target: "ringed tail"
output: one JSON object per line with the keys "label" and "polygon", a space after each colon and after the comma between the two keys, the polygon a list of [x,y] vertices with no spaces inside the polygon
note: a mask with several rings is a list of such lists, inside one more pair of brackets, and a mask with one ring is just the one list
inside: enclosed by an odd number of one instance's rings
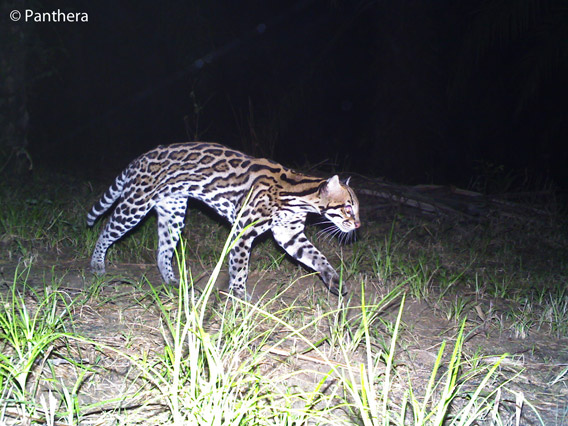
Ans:
{"label": "ringed tail", "polygon": [[92,227],[100,215],[106,212],[122,194],[126,177],[126,170],[124,170],[115,180],[113,184],[108,188],[102,196],[93,206],[87,215],[87,225]]}

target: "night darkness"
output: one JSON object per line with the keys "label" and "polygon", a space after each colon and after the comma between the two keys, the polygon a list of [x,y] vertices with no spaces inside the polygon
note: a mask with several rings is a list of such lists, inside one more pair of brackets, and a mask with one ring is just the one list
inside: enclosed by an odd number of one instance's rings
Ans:
{"label": "night darkness", "polygon": [[[441,1],[195,1],[137,2],[96,1],[26,2],[12,0],[4,4],[2,22],[11,28],[2,61],[10,63],[9,49],[18,48],[24,64],[23,101],[30,118],[25,127],[27,148],[35,167],[108,181],[134,157],[157,145],[196,139],[214,141],[298,168],[328,160],[323,169],[360,173],[403,183],[456,184],[466,188],[477,175],[502,175],[514,181],[513,185],[542,185],[551,181],[561,187],[567,187],[568,85],[568,11],[565,0]],[[8,22],[7,9],[88,13],[88,22]],[[4,137],[3,147],[15,144]]]}

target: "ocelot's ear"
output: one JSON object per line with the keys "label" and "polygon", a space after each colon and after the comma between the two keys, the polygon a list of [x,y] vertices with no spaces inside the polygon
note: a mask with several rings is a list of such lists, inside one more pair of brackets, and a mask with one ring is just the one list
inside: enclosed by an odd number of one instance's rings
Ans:
{"label": "ocelot's ear", "polygon": [[337,193],[341,190],[341,184],[338,176],[334,174],[334,176],[330,178],[324,183],[320,189],[320,193],[325,196],[328,196]]}
{"label": "ocelot's ear", "polygon": [[344,182],[345,185],[348,186],[349,186],[349,183],[351,178],[349,175],[349,178],[348,176]]}

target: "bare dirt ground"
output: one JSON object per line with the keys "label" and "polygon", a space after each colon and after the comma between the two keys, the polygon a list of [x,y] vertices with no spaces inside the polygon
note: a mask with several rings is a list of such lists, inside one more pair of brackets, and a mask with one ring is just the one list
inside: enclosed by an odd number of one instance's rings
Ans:
{"label": "bare dirt ground", "polygon": [[[425,387],[442,341],[446,340],[450,346],[455,339],[461,318],[467,318],[464,355],[485,354],[489,363],[504,353],[510,354],[499,367],[498,380],[511,380],[502,396],[510,412],[508,424],[515,424],[515,398],[521,393],[526,400],[520,425],[542,424],[526,403],[533,404],[545,425],[568,425],[568,339],[565,327],[558,331],[537,322],[537,318],[550,314],[546,309],[547,287],[565,289],[564,300],[568,300],[567,275],[568,250],[565,239],[554,240],[554,226],[546,223],[500,218],[485,222],[438,214],[429,214],[373,197],[362,196],[364,227],[357,243],[339,248],[336,241],[321,241],[317,243],[336,266],[342,257],[347,265],[356,262],[359,266],[348,271],[353,305],[360,303],[362,281],[367,300],[381,299],[395,284],[383,279],[373,266],[373,253],[383,257],[390,254],[379,249],[375,242],[385,245],[393,231],[392,244],[400,258],[399,265],[410,265],[408,271],[421,272],[428,266],[422,290],[407,284],[402,288],[408,293],[402,317],[402,327],[398,342],[396,360],[412,380],[416,390]],[[108,267],[107,275],[86,302],[78,305],[73,314],[75,331],[95,341],[132,353],[159,353],[163,347],[160,314],[149,297],[146,282],[161,285],[155,265],[149,261],[141,263],[115,262]],[[261,298],[268,299],[286,284],[298,280],[280,296],[279,306],[294,303],[314,309],[325,309],[337,303],[335,297],[329,294],[317,277],[305,276],[307,271],[285,259],[276,267],[262,269],[256,265],[269,263],[263,251],[268,241],[256,247],[251,263],[249,287],[254,302]],[[52,281],[73,299],[92,286],[94,278],[88,271],[88,260],[61,252],[36,250],[26,259],[16,259],[0,254],[0,293],[9,293],[16,268],[33,257],[27,285],[39,288]],[[90,420],[100,414],[99,424],[109,424],[118,421],[103,413],[117,396],[135,392],[129,386],[128,374],[133,374],[130,365],[112,352],[97,350],[87,345],[78,345],[78,355],[94,368],[78,394],[81,405],[92,404]],[[287,357],[274,353],[274,368],[281,368],[285,358],[287,368],[319,368],[317,359]],[[188,253],[196,288],[203,285],[211,269],[211,263],[191,259],[193,253]],[[73,368],[63,360],[54,367],[58,377],[67,378],[70,387],[77,382]],[[439,298],[444,289],[441,283],[449,273],[459,277],[460,271],[465,271],[451,288]],[[400,297],[385,310],[384,318],[393,322],[400,303]],[[225,289],[227,278],[223,272],[216,285],[221,290]],[[152,422],[159,420],[160,407],[156,400],[156,410]],[[168,294],[164,294],[163,304],[175,303]],[[426,254],[432,255],[421,263],[412,263]],[[295,380],[309,382],[312,378],[303,376]],[[530,294],[542,294],[542,298],[530,299]],[[380,333],[387,333],[383,326],[376,324]],[[128,401],[132,407],[142,401]],[[151,402],[146,409],[153,410]]]}
{"label": "bare dirt ground", "polygon": [[[464,352],[471,355],[480,352],[488,356],[487,362],[494,362],[502,353],[510,354],[501,364],[499,380],[514,378],[507,388],[520,393],[537,409],[545,425],[568,425],[568,390],[565,373],[568,362],[568,339],[555,337],[543,332],[531,332],[525,337],[514,337],[509,320],[505,320],[504,330],[498,330],[487,319],[479,316],[474,309],[469,312],[469,319],[466,329],[468,335]],[[148,294],[131,283],[143,276],[153,281],[158,279],[154,266],[123,265],[109,272],[125,278],[110,279],[103,284],[97,296],[74,313],[74,328],[76,332],[95,341],[132,353],[158,353],[164,346],[159,312],[147,301],[141,300]],[[441,342],[455,340],[458,326],[455,320],[448,320],[430,302],[408,299],[402,317],[403,326],[397,358],[398,363],[404,364],[416,390],[424,388],[430,376]],[[112,401],[119,396],[134,392],[129,386],[128,376],[132,374],[132,366],[112,352],[102,352],[83,344],[81,356],[93,366],[97,374],[92,374],[81,389],[79,399],[82,406],[94,404],[90,418],[100,413],[100,424],[109,424],[117,420],[102,415],[106,410],[116,409]],[[46,275],[54,274],[61,287],[72,298],[86,286],[91,277],[83,274],[83,267],[55,269],[54,273],[48,265],[38,264],[32,271],[29,283],[41,287]],[[285,300],[310,306],[305,299],[315,297],[323,299],[331,298],[318,280],[311,277],[301,279],[286,292]],[[263,274],[252,273],[251,280],[254,286],[253,298],[260,294],[271,295],[282,282],[280,274],[271,271]],[[56,367],[57,375],[72,388],[77,379],[75,371],[70,365],[64,363]],[[316,360],[295,359],[286,368],[315,369],[322,367]],[[541,424],[532,411],[524,408],[521,425]],[[377,283],[367,283],[366,294],[369,299],[384,292]],[[510,408],[510,424],[514,424],[514,393],[502,396]],[[11,270],[4,265],[1,287],[3,292],[7,291]],[[317,382],[317,376],[309,377],[304,376],[295,380],[312,388]],[[399,306],[395,302],[385,314],[392,320]],[[476,301],[479,311],[488,310],[490,301]],[[143,402],[139,397],[128,404],[134,407]],[[274,354],[275,362],[287,358]],[[111,401],[101,406],[96,405],[102,401]],[[161,406],[156,404],[157,417]],[[354,295],[353,304],[359,299]],[[220,282],[225,282],[222,275]]]}

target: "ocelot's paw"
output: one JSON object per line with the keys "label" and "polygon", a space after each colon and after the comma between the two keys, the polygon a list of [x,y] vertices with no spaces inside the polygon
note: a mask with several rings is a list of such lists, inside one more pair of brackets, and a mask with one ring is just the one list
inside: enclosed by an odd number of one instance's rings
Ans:
{"label": "ocelot's paw", "polygon": [[179,285],[179,281],[172,273],[172,276],[166,277],[167,276],[162,276],[163,281],[168,285],[174,286]]}
{"label": "ocelot's paw", "polygon": [[158,269],[163,280],[166,284],[170,285],[174,285],[179,284],[179,280],[174,273],[172,268],[171,263],[167,263],[162,260],[158,260]]}
{"label": "ocelot's paw", "polygon": [[252,300],[252,296],[248,293],[247,293],[245,288],[243,287],[232,287],[234,288],[229,287],[229,292],[238,298],[248,302]]}
{"label": "ocelot's paw", "polygon": [[323,276],[324,282],[328,288],[331,293],[337,296],[343,296],[343,297],[347,296],[348,292],[346,287],[346,283],[340,280],[339,276],[335,272],[331,275]]}
{"label": "ocelot's paw", "polygon": [[104,263],[93,263],[92,261],[91,266],[91,272],[96,275],[101,276],[99,275],[104,275],[106,272]]}
{"label": "ocelot's paw", "polygon": [[337,282],[335,282],[330,286],[329,287],[329,291],[336,296],[341,296],[346,297],[348,293],[345,282],[340,282],[338,278]]}

